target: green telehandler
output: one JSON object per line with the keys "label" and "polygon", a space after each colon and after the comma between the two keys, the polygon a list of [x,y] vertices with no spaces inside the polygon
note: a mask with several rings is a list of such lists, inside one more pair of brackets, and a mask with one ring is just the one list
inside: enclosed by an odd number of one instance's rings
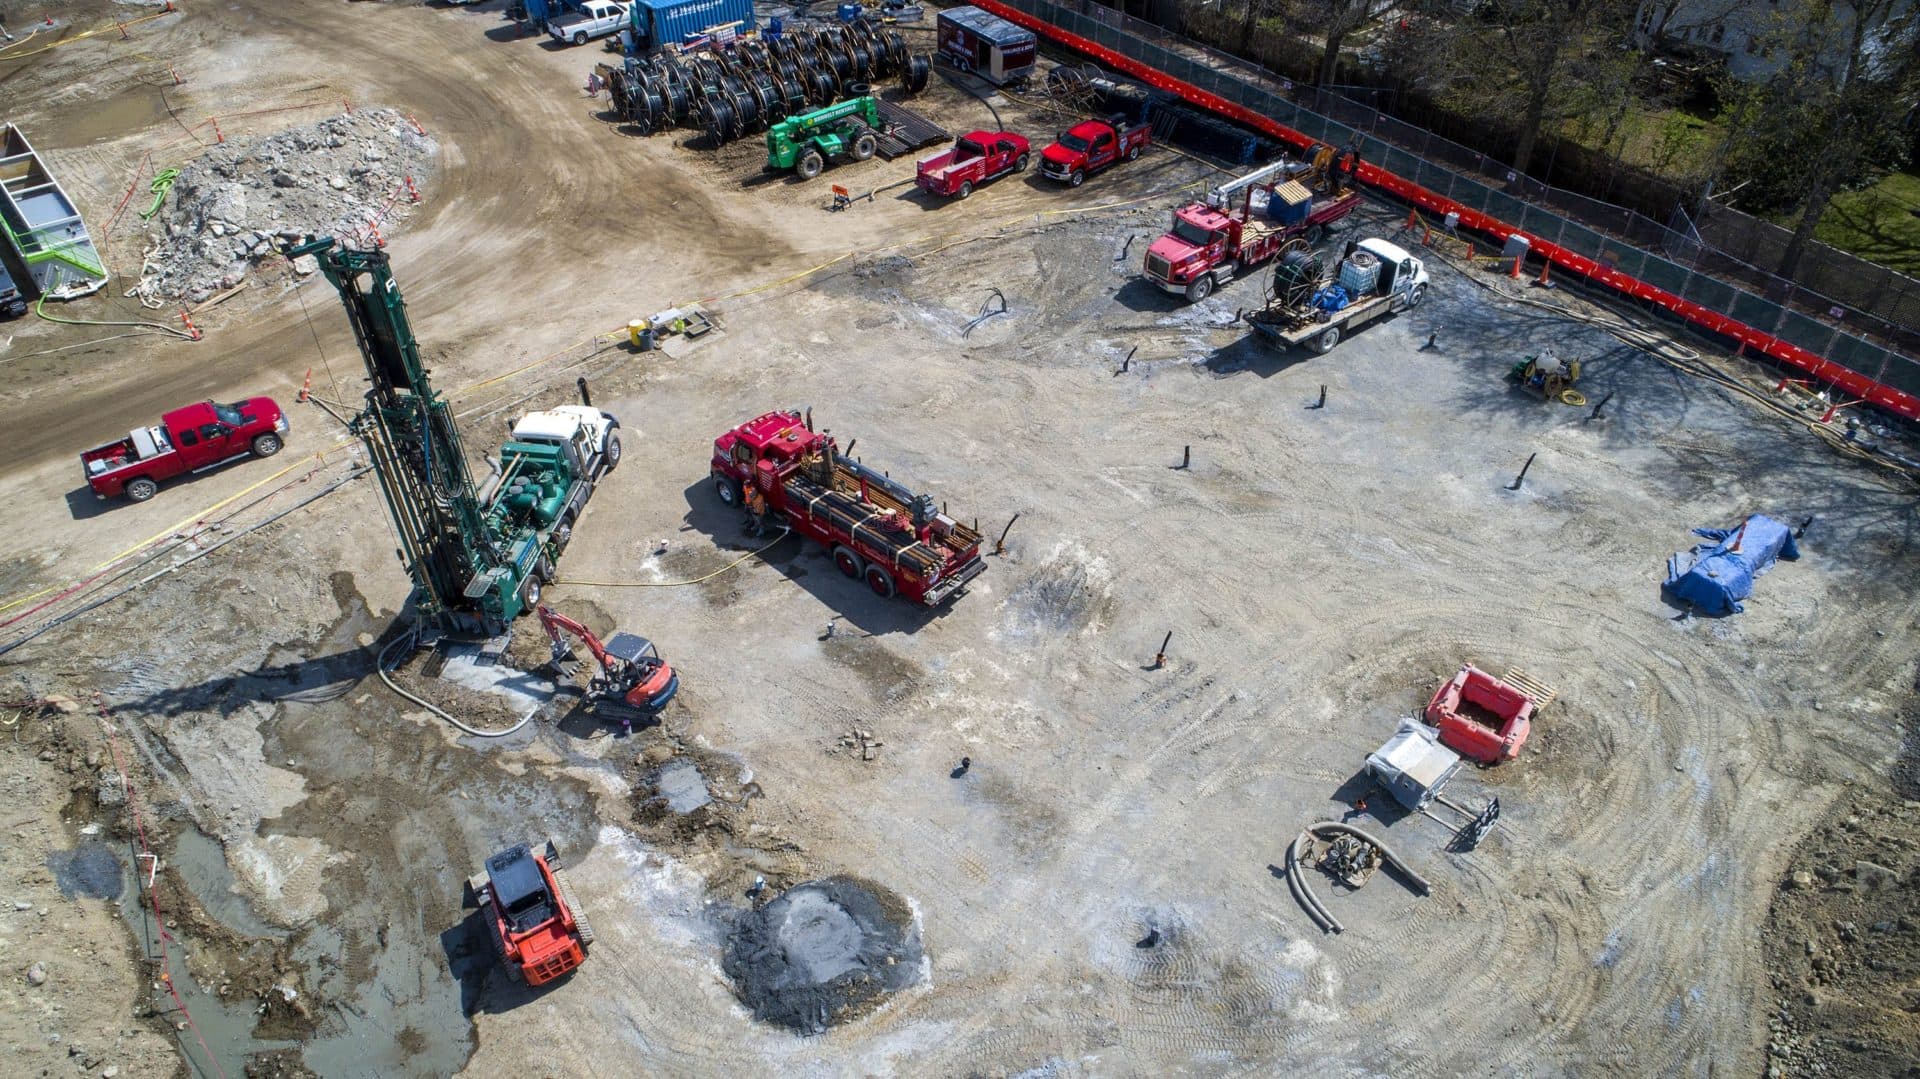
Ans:
{"label": "green telehandler", "polygon": [[766,133],[768,152],[765,168],[769,171],[792,171],[803,180],[818,176],[828,160],[849,157],[856,161],[867,161],[877,151],[881,125],[876,99],[871,96],[861,96],[788,118],[772,125]]}

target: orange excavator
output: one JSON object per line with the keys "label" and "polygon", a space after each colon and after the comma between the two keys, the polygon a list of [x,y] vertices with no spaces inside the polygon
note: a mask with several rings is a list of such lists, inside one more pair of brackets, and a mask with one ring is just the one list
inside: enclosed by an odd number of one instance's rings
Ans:
{"label": "orange excavator", "polygon": [[629,721],[635,716],[644,719],[657,715],[677,693],[679,682],[676,672],[663,660],[653,642],[633,634],[617,632],[604,644],[580,622],[557,613],[544,605],[537,608],[540,623],[552,641],[552,665],[567,674],[567,661],[574,655],[569,636],[584,644],[600,667],[600,674],[590,679],[585,694],[588,710],[598,714],[605,713]]}

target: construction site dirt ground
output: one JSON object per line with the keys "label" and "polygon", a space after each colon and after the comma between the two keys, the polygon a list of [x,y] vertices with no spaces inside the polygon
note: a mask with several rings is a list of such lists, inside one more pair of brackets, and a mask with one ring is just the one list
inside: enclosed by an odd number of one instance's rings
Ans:
{"label": "construction site dirt ground", "polygon": [[[577,377],[624,423],[626,458],[591,502],[547,601],[591,626],[653,638],[683,679],[663,722],[626,733],[578,712],[565,692],[509,738],[465,738],[373,677],[409,590],[370,477],[293,508],[353,470],[359,451],[320,407],[298,406],[285,455],[169,484],[148,504],[98,504],[80,483],[73,454],[183,402],[248,396],[358,398],[360,362],[332,290],[277,269],[202,317],[199,343],[26,319],[0,327],[3,502],[15,510],[0,671],[19,707],[0,747],[0,786],[17,797],[0,874],[0,1039],[31,1074],[307,1074],[1591,1074],[1901,1073],[1918,1066],[1920,795],[1913,782],[1917,506],[1911,481],[1845,456],[1755,401],[1527,299],[1589,307],[1436,254],[1426,303],[1357,332],[1330,355],[1276,354],[1231,321],[1261,297],[1251,277],[1189,307],[1146,285],[1136,267],[1181,188],[1222,174],[1162,149],[1071,192],[1015,175],[948,206],[898,186],[830,214],[826,183],[874,191],[910,176],[909,160],[847,166],[809,185],[761,178],[752,144],[708,151],[691,134],[621,133],[579,89],[599,52],[513,37],[500,6],[236,2],[0,62],[9,110],[77,198],[116,269],[139,267],[142,230],[108,220],[149,152],[157,168],[191,155],[200,119],[221,114],[226,138],[313,121],[347,101],[411,113],[441,147],[434,187],[387,246],[438,384],[454,399],[476,467],[510,414],[571,398]],[[993,535],[1020,517],[969,593],[937,611],[878,599],[797,538],[750,540],[707,482],[712,438],[772,407],[806,407],[859,456]],[[1347,932],[1321,934],[1277,870],[1302,825],[1349,814],[1365,756],[1464,662],[1524,670],[1559,689],[1518,761],[1461,775],[1448,793],[1504,812],[1478,850],[1451,851],[1449,830],[1373,795],[1361,816],[1434,885],[1420,897],[1387,873],[1350,895],[1314,878]],[[754,1020],[722,967],[756,876],[770,898],[808,880],[866,880],[904,903],[921,971],[868,1013],[810,1035]],[[598,940],[571,978],[528,992],[497,969],[462,885],[494,849],[554,836]],[[1812,526],[1737,617],[1688,619],[1658,596],[1667,555],[1753,511]],[[1602,417],[1523,394],[1503,375],[1545,344],[1580,359]],[[623,345],[626,321],[703,296],[722,330],[642,355]],[[396,679],[475,724],[498,728],[513,706],[410,665]],[[978,100],[941,78],[917,107],[952,130],[994,123]],[[140,9],[91,1],[7,5],[15,29],[47,12],[87,29]],[[104,321],[153,318],[116,284],[49,314]],[[1043,140],[1060,118],[1032,102],[994,99],[1008,126]],[[84,603],[177,564],[175,571],[9,648]],[[1405,210],[1374,203],[1355,227],[1392,235]],[[1769,389],[1770,373],[1710,355],[1703,363]],[[545,644],[523,623],[511,654],[531,665]],[[185,1012],[159,986],[163,949]],[[138,905],[152,875],[162,926]]]}

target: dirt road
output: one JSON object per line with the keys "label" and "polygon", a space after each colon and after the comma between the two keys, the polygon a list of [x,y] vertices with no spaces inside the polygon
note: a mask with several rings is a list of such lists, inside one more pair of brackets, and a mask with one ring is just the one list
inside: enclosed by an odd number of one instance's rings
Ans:
{"label": "dirt road", "polygon": [[[1252,279],[1186,307],[1138,281],[1134,269],[1175,188],[1213,173],[1163,152],[1068,195],[1021,176],[946,207],[899,188],[830,215],[821,188],[760,179],[751,145],[711,152],[616,132],[577,88],[595,53],[500,39],[497,8],[245,3],[137,29],[191,62],[184,116],[252,101],[354,99],[412,111],[445,148],[435,193],[390,248],[420,336],[483,453],[505,410],[565,399],[577,374],[627,426],[627,462],[593,501],[549,599],[564,612],[654,638],[684,679],[664,725],[627,736],[559,706],[505,741],[464,740],[369,677],[406,594],[376,491],[364,480],[0,658],[27,695],[101,690],[137,754],[136,781],[165,807],[161,847],[188,897],[184,936],[218,968],[195,972],[194,1012],[229,1074],[258,1052],[326,1074],[1048,1073],[1761,1071],[1771,998],[1763,929],[1795,843],[1838,797],[1883,780],[1900,750],[1916,658],[1912,488],[1585,324],[1516,302],[1440,264],[1426,305],[1369,327],[1324,357],[1272,354],[1229,323],[1260,296]],[[710,440],[733,422],[802,404],[865,459],[994,533],[1018,512],[1006,549],[966,597],[935,613],[881,601],[791,539],[759,555],[706,483]],[[351,387],[358,363],[326,287],[222,307],[200,346],[135,341],[17,361],[0,412],[24,432],[0,485],[11,506],[61,507],[75,445],[202,394],[293,390],[309,365]],[[1467,661],[1524,668],[1561,691],[1518,762],[1458,779],[1455,798],[1503,800],[1502,824],[1478,851],[1450,852],[1445,828],[1372,802],[1365,816],[1436,884],[1423,899],[1384,875],[1352,895],[1319,885],[1350,931],[1319,935],[1273,870],[1300,824],[1349,812],[1361,762],[1445,675]],[[813,1038],[752,1021],[721,970],[729,932],[758,876],[771,891],[842,874],[903,896],[928,966],[873,1014]],[[254,462],[169,489],[147,506],[48,512],[0,577],[10,597],[67,581],[146,536],[188,535],[155,568],[289,506],[348,468],[344,448],[209,514],[205,508],[274,474]],[[556,835],[599,938],[577,975],[543,992],[510,986],[459,901],[465,876],[499,845]],[[110,39],[18,72],[0,63],[40,146],[109,209],[133,157],[179,134],[165,107],[98,122],[68,86],[90,79],[96,100],[142,99],[99,61]],[[1687,620],[1657,598],[1658,575],[1691,530],[1758,510],[1812,525],[1804,559],[1765,576],[1745,615]],[[648,354],[583,350],[495,385],[464,389],[690,295],[718,296],[722,333]],[[1508,388],[1506,367],[1545,342],[1588,360],[1584,390],[1616,396],[1602,421]],[[649,801],[661,767],[678,759],[704,770],[714,803],[684,816]],[[955,130],[989,121],[978,101],[943,83],[923,106]],[[869,162],[836,177],[859,190],[898,182],[908,163]],[[85,339],[77,329],[10,325],[19,352]],[[330,448],[335,429],[306,409],[290,453]],[[1054,120],[1037,106],[1001,101],[1011,127],[1039,136]],[[121,815],[83,805],[60,849]],[[993,287],[1009,310],[972,326]]]}

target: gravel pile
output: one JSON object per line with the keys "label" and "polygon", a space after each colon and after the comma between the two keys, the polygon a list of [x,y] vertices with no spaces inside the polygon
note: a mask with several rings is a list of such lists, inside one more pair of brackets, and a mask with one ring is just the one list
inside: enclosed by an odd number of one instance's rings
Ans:
{"label": "gravel pile", "polygon": [[[269,136],[215,145],[179,172],[162,213],[150,223],[150,247],[138,292],[149,301],[196,303],[239,283],[254,266],[280,261],[275,244],[309,234],[368,240],[373,223],[388,237],[415,207],[404,183],[409,175],[423,196],[438,145],[396,110],[375,108],[357,110]],[[312,259],[304,259],[300,272],[313,272]]]}
{"label": "gravel pile", "polygon": [[908,907],[899,897],[871,883],[847,877],[833,877],[796,886],[762,906],[743,914],[733,927],[723,965],[738,997],[760,1019],[807,1034],[819,1034],[830,1026],[863,1015],[889,994],[914,983],[922,975],[923,953]]}

